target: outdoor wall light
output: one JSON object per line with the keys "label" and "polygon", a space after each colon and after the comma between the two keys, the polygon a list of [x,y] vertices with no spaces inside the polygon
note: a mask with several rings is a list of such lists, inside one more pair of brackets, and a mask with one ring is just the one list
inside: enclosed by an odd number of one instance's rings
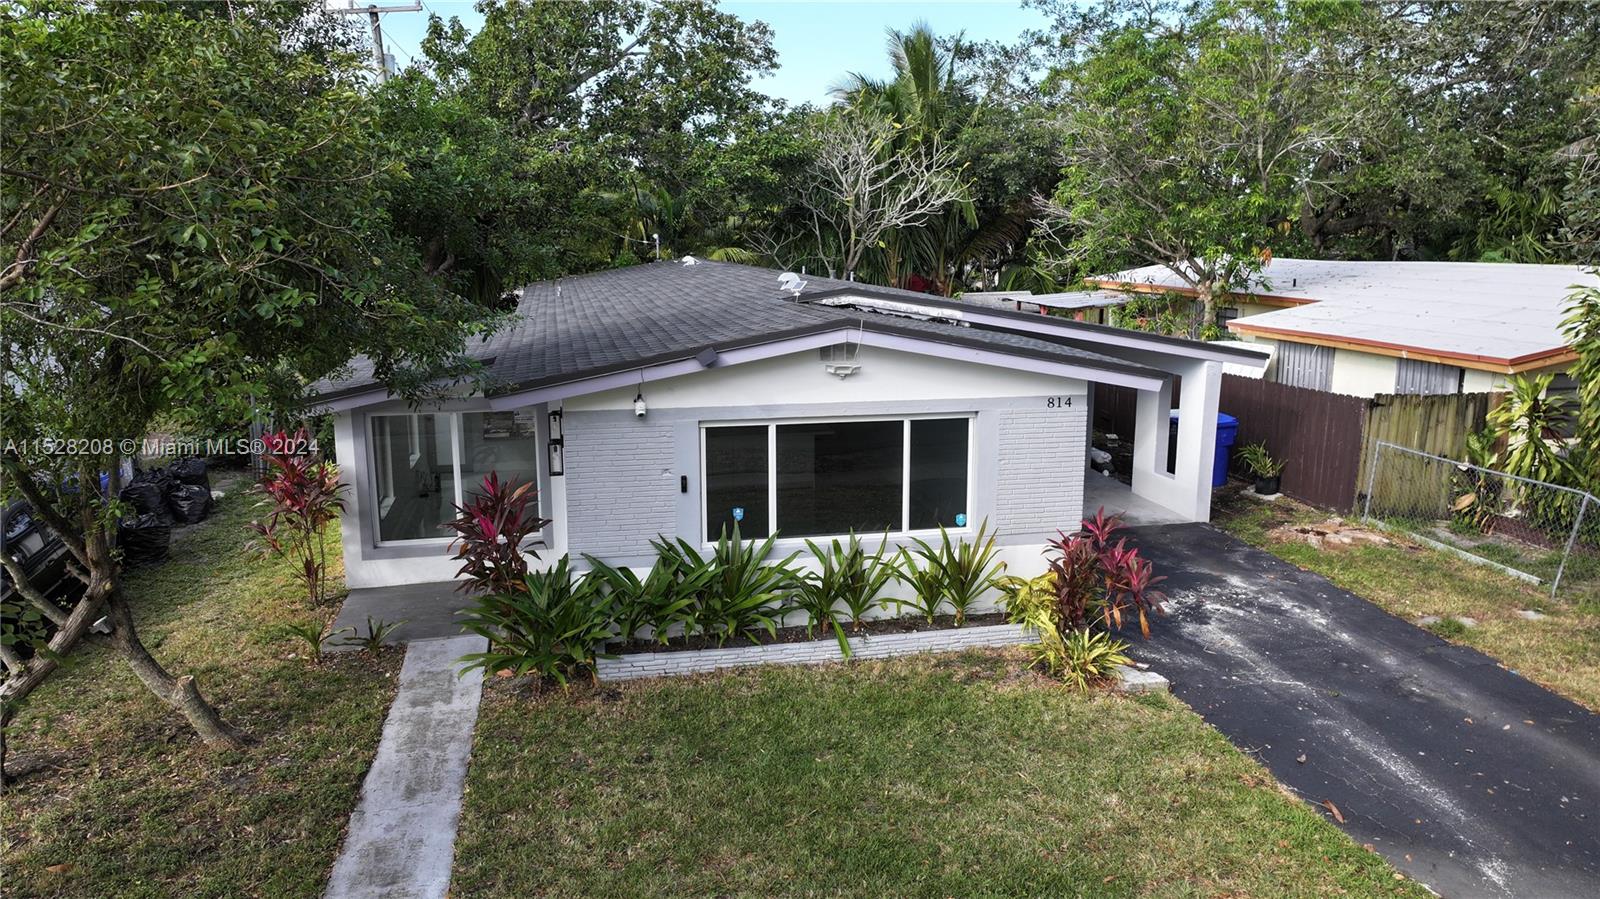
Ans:
{"label": "outdoor wall light", "polygon": [[641,391],[637,394],[633,401],[634,414],[640,418],[646,417],[647,411],[647,405]]}
{"label": "outdoor wall light", "polygon": [[548,445],[549,462],[548,469],[549,476],[562,476],[564,472],[564,444],[558,440],[551,440]]}
{"label": "outdoor wall light", "polygon": [[549,425],[548,432],[548,472],[551,477],[564,475],[564,436],[562,424],[562,410],[551,410],[548,416]]}

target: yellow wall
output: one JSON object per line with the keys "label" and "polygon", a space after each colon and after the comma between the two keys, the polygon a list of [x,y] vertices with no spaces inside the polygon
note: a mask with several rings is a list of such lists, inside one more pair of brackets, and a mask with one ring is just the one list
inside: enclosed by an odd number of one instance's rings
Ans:
{"label": "yellow wall", "polygon": [[1367,397],[1379,394],[1390,394],[1394,392],[1398,364],[1396,358],[1346,349],[1336,349],[1334,358],[1330,389],[1334,393]]}

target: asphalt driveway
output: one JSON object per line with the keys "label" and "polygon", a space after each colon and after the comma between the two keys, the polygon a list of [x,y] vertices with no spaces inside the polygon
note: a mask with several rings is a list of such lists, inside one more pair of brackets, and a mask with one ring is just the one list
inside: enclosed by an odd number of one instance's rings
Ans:
{"label": "asphalt driveway", "polygon": [[1241,748],[1264,762],[1279,780],[1332,818],[1322,803],[1336,805],[1356,843],[1370,844],[1400,869],[1446,896],[1600,897],[1600,716],[1537,686],[1478,652],[1453,645],[1327,582],[1204,524],[1131,529],[1134,538],[1167,577],[1168,618],[1157,620],[1151,641],[1134,640],[1133,655],[1170,679],[1175,693]]}

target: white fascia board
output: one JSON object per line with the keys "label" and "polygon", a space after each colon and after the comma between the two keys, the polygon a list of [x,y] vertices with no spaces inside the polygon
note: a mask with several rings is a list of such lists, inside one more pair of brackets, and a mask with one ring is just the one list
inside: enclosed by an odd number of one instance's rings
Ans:
{"label": "white fascia board", "polygon": [[[714,366],[719,368],[834,345],[848,341],[874,347],[986,365],[1130,387],[1140,390],[1158,390],[1165,381],[1164,377],[1099,369],[1092,362],[1078,363],[1045,360],[897,334],[885,334],[852,326],[763,344],[720,351]],[[706,368],[691,358],[635,368],[488,398],[491,411],[502,411],[632,386],[698,372]]]}
{"label": "white fascia board", "polygon": [[381,387],[377,387],[370,390],[363,391],[324,401],[313,401],[309,409],[312,414],[339,413],[384,402],[390,398],[389,390]]}
{"label": "white fascia board", "polygon": [[1117,329],[1115,333],[1086,329],[1067,322],[1052,322],[1049,316],[1037,316],[1039,321],[1031,321],[1008,315],[998,315],[982,307],[973,306],[956,309],[866,296],[850,295],[817,301],[818,305],[839,306],[861,306],[887,313],[963,322],[972,325],[1023,331],[1066,338],[1109,347],[1122,347],[1186,358],[1265,368],[1268,362],[1267,357],[1246,358],[1233,353],[1223,353],[1208,349],[1203,341],[1192,341],[1183,346],[1142,337],[1139,332]]}

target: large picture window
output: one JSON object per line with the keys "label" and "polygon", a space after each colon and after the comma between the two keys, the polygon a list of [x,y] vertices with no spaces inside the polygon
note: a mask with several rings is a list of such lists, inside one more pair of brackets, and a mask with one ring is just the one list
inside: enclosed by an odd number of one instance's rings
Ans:
{"label": "large picture window", "polygon": [[477,492],[484,476],[494,470],[502,480],[537,483],[539,445],[536,433],[537,411],[532,408],[507,412],[427,413],[369,415],[370,451],[376,537],[379,543],[449,539],[442,526],[454,517],[454,508]]}
{"label": "large picture window", "polygon": [[792,538],[857,533],[921,531],[967,525],[971,418],[925,418],[801,422],[764,425],[711,426],[704,429],[704,504],[707,540],[714,540],[737,520],[743,538],[763,538],[773,533]]}

